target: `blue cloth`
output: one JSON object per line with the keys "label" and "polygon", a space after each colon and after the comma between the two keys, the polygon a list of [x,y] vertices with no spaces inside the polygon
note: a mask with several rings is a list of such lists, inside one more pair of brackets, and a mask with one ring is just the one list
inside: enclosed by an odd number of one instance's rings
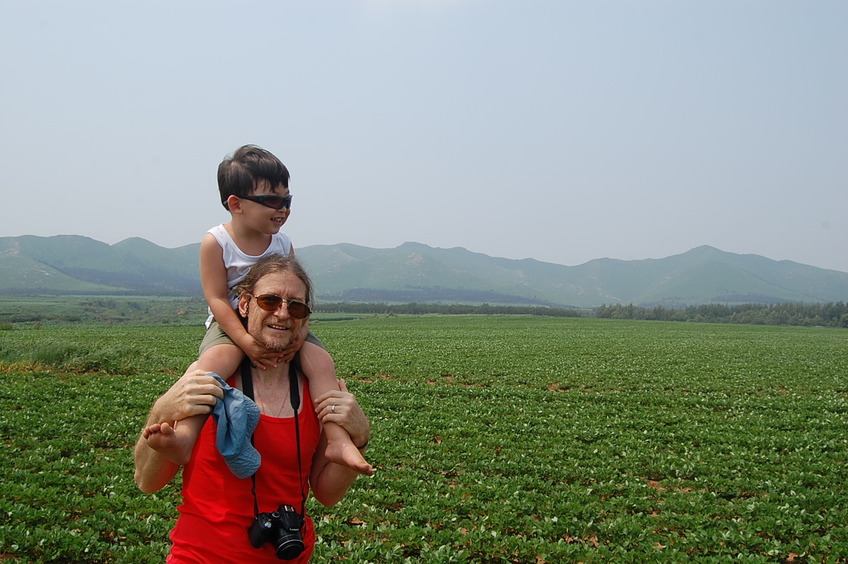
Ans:
{"label": "blue cloth", "polygon": [[212,415],[217,425],[216,445],[230,470],[239,478],[246,478],[251,476],[259,469],[261,462],[261,455],[254,447],[251,441],[252,435],[260,419],[260,410],[254,401],[249,398],[241,391],[228,385],[218,374],[211,373],[222,385],[224,393],[224,398],[217,401],[213,409]]}

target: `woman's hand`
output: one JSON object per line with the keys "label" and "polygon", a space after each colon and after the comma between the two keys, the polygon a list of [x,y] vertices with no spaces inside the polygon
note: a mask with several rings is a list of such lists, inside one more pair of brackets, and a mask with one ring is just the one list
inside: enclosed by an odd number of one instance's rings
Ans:
{"label": "woman's hand", "polygon": [[371,425],[352,393],[348,392],[344,380],[339,380],[339,390],[328,392],[317,398],[314,403],[317,416],[322,423],[331,422],[338,424],[346,430],[357,447],[363,447],[370,439]]}
{"label": "woman's hand", "polygon": [[214,407],[218,399],[223,399],[224,393],[218,381],[207,372],[196,368],[196,363],[193,363],[181,378],[153,404],[148,420],[149,424],[177,421],[195,415],[208,415]]}

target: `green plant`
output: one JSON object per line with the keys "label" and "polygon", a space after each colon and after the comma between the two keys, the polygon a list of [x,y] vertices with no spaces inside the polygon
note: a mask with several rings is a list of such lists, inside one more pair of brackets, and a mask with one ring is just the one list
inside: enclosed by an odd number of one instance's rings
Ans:
{"label": "green plant", "polygon": [[[375,431],[367,458],[379,468],[376,477],[358,480],[343,501],[332,509],[309,502],[320,539],[316,562],[662,562],[844,562],[848,549],[848,406],[846,336],[844,330],[515,317],[396,316],[320,323],[313,327],[335,356],[338,371],[369,413]],[[4,332],[0,352],[23,361],[36,342],[62,343],[89,358],[112,357],[96,351],[117,351],[137,357],[113,371],[105,362],[79,374],[52,366],[0,371],[0,435],[6,456],[0,457],[0,559],[24,562],[162,562],[179,500],[179,481],[154,495],[141,495],[132,483],[132,448],[151,401],[171,385],[179,368],[192,361],[201,332],[183,327]]]}

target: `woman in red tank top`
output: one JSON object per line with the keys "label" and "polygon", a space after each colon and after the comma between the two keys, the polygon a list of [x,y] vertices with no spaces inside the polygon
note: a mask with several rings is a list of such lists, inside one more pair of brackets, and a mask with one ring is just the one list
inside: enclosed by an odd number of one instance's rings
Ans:
{"label": "woman in red tank top", "polygon": [[[305,498],[311,492],[319,502],[330,507],[341,500],[358,474],[355,470],[329,461],[326,454],[327,442],[321,431],[320,421],[332,421],[347,429],[358,448],[364,449],[370,436],[370,425],[352,395],[343,387],[318,399],[313,410],[307,380],[289,363],[264,370],[248,366],[248,373],[232,375],[227,383],[238,391],[248,378],[252,385],[252,396],[261,413],[253,435],[253,446],[261,457],[261,463],[252,477],[238,477],[221,454],[218,422],[212,418],[183,417],[207,411],[209,404],[221,400],[223,393],[217,383],[210,387],[210,376],[193,366],[175,386],[154,404],[146,427],[135,447],[136,481],[145,493],[160,490],[184,467],[182,497],[177,523],[171,533],[172,547],[168,563],[247,562],[278,562],[278,547],[291,548],[300,554],[290,562],[308,562],[315,544],[314,523],[305,513]],[[275,256],[256,263],[245,281],[239,307],[250,335],[269,348],[283,349],[303,338],[311,299],[311,282],[294,258]],[[300,525],[298,515],[302,516],[304,524],[288,529],[290,515]],[[293,511],[280,517],[275,511],[287,506]],[[261,526],[268,520],[268,532]],[[302,398],[296,411],[297,397]]]}

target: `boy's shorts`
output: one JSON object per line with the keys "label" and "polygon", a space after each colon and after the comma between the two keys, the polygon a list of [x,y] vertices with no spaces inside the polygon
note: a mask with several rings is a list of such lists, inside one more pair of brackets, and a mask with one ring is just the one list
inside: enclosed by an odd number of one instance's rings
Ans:
{"label": "boy's shorts", "polygon": [[[225,344],[237,346],[223,330],[215,320],[213,319],[200,345],[199,352],[200,357],[205,351],[214,346]],[[306,341],[321,347],[326,350],[324,345],[310,330],[306,336]]]}

